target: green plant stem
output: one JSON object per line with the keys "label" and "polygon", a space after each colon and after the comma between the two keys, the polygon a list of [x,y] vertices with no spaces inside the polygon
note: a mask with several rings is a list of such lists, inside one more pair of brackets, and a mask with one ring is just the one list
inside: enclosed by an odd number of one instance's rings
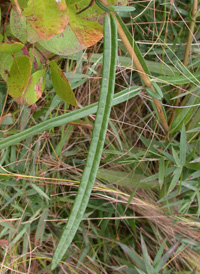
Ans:
{"label": "green plant stem", "polygon": [[[155,90],[149,78],[143,68],[136,54],[135,53],[134,49],[131,45],[122,28],[119,22],[114,13],[113,14],[117,23],[117,30],[120,37],[133,63],[145,84],[148,87],[153,91],[155,92]],[[156,108],[162,124],[165,131],[167,132],[170,130],[169,129],[168,123],[163,112],[161,102],[155,98],[152,98]],[[101,1],[105,6],[109,6],[107,0],[101,0]]]}

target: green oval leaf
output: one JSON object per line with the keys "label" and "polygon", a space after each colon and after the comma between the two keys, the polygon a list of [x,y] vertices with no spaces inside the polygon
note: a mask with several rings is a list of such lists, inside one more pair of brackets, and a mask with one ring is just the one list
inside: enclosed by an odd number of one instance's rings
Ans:
{"label": "green oval leaf", "polygon": [[22,56],[20,57],[15,57],[7,79],[7,82],[9,93],[13,98],[17,98],[21,96],[25,91],[29,81],[31,72],[31,67],[32,69],[30,58],[27,56]]}
{"label": "green oval leaf", "polygon": [[76,100],[73,92],[68,80],[67,79],[62,71],[56,64],[54,61],[50,61],[51,74],[52,76],[53,86],[56,92],[60,97],[62,99],[68,103],[73,104],[71,105],[77,106]]}
{"label": "green oval leaf", "polygon": [[45,85],[45,70],[39,70],[37,71],[31,75],[28,85],[25,91],[18,99],[17,102],[21,104],[25,104],[25,103],[29,105],[34,104],[42,95]]}

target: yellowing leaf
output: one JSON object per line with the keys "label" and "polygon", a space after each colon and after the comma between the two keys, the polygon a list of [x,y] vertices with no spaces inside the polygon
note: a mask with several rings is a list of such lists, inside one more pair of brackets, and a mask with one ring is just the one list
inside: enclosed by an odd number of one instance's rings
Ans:
{"label": "yellowing leaf", "polygon": [[54,36],[49,40],[40,40],[38,43],[43,47],[49,51],[58,55],[70,55],[74,53],[78,52],[86,48],[82,46],[76,37],[70,26],[68,25],[64,32],[61,34],[56,35]]}
{"label": "yellowing leaf", "polygon": [[7,82],[9,93],[13,98],[17,98],[23,94],[25,94],[24,93],[26,89],[30,78],[31,70],[31,62],[29,57],[27,56],[23,56],[19,57],[15,57],[7,79]]}
{"label": "yellowing leaf", "polygon": [[45,85],[45,70],[39,70],[32,74],[27,87],[25,91],[21,96],[17,98],[17,102],[21,104],[25,104],[25,103],[29,105],[34,104],[42,95]]}
{"label": "yellowing leaf", "polygon": [[27,6],[24,10],[24,16],[26,16],[29,22],[36,32],[37,32],[41,39],[47,40],[54,36],[55,35],[60,33],[63,32],[67,25],[69,20],[69,16],[68,11],[67,9],[63,10],[59,10],[56,4],[56,0],[29,0]]}
{"label": "yellowing leaf", "polygon": [[67,7],[66,2],[65,0],[56,0],[56,3],[59,9],[62,10],[66,10]]}
{"label": "yellowing leaf", "polygon": [[74,12],[70,10],[69,24],[81,45],[85,47],[89,47],[93,45],[103,37],[103,27],[99,23],[95,21],[91,21],[83,19],[81,16],[77,16]]}
{"label": "yellowing leaf", "polygon": [[77,105],[76,100],[71,87],[68,80],[67,79],[64,74],[54,61],[50,61],[50,65],[52,78],[53,86],[56,92],[60,97],[62,99],[68,103],[69,103],[75,106]]}
{"label": "yellowing leaf", "polygon": [[[96,43],[102,38],[103,34],[103,30],[102,25],[105,12],[101,9],[95,4],[80,14],[76,14],[87,6],[91,0],[81,0],[77,1],[71,0],[65,0],[69,11],[69,23],[63,32],[59,34],[54,36],[48,40],[41,40],[37,42],[49,51],[58,55],[62,55],[67,56],[85,49],[90,46],[94,45]],[[126,5],[128,1],[124,0],[109,0],[109,5],[116,5],[117,3],[120,5]]]}

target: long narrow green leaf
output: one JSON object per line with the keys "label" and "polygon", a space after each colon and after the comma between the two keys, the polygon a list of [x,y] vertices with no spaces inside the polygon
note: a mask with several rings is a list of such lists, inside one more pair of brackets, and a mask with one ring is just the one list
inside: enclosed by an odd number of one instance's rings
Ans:
{"label": "long narrow green leaf", "polygon": [[[58,126],[66,124],[85,117],[92,114],[96,113],[98,103],[94,103],[81,109],[75,110],[69,113],[64,114],[59,116],[40,123],[40,124],[36,125],[25,130],[24,131],[0,140],[0,150],[9,146],[14,145],[37,134]],[[137,86],[133,86],[131,87],[123,90],[114,95],[113,100],[111,103],[112,106],[119,104],[128,100],[134,97],[139,94],[142,89],[141,87]]]}
{"label": "long narrow green leaf", "polygon": [[150,259],[146,245],[144,240],[142,236],[142,233],[141,236],[141,240],[142,254],[144,261],[146,269],[147,274],[155,274],[155,270],[154,270],[152,265]]}
{"label": "long narrow green leaf", "polygon": [[104,51],[103,56],[104,60],[103,69],[103,73],[101,86],[98,108],[93,131],[91,142],[86,162],[80,184],[78,192],[68,221],[65,227],[53,257],[51,268],[54,269],[62,258],[66,251],[70,245],[76,233],[83,216],[89,200],[99,166],[108,124],[113,96],[114,89],[115,83],[115,73],[117,57],[117,29],[115,20],[113,16],[108,14],[105,16],[104,27]]}
{"label": "long narrow green leaf", "polygon": [[177,184],[182,172],[182,167],[178,167],[174,172],[174,175],[171,182],[168,190],[168,194],[175,188],[176,184]]}
{"label": "long narrow green leaf", "polygon": [[182,166],[184,166],[186,162],[186,157],[187,143],[187,139],[186,134],[185,125],[183,124],[181,132],[180,145],[180,162]]}

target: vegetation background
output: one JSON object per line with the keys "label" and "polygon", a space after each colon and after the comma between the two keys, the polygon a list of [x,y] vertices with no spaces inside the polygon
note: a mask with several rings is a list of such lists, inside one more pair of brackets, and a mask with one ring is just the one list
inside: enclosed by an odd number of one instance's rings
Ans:
{"label": "vegetation background", "polygon": [[[200,232],[199,228],[200,200],[200,168],[199,125],[200,119],[199,96],[200,75],[199,70],[200,63],[199,44],[200,39],[198,1],[129,1],[135,8],[134,12],[120,14],[141,51],[150,71],[161,90],[162,100],[171,129],[167,135],[152,106],[152,94],[146,89],[131,61],[124,44],[119,40],[115,92],[134,86],[141,89],[138,95],[112,108],[105,144],[97,177],[84,218],[70,247],[57,268],[52,271],[50,266],[52,257],[76,196],[88,151],[95,118],[92,114],[81,119],[37,134],[16,145],[10,145],[0,151],[0,256],[1,262],[0,273],[129,273],[133,274],[174,273],[200,273]],[[12,136],[44,121],[52,119],[75,109],[59,97],[53,89],[51,76],[47,74],[46,89],[39,101],[31,107],[24,105],[18,105],[14,99],[7,95],[5,82],[0,81],[0,109],[1,113],[0,138]],[[91,47],[71,56],[61,58],[57,60],[65,75],[69,79],[78,103],[82,107],[98,101],[102,72],[102,64],[103,40]]]}

